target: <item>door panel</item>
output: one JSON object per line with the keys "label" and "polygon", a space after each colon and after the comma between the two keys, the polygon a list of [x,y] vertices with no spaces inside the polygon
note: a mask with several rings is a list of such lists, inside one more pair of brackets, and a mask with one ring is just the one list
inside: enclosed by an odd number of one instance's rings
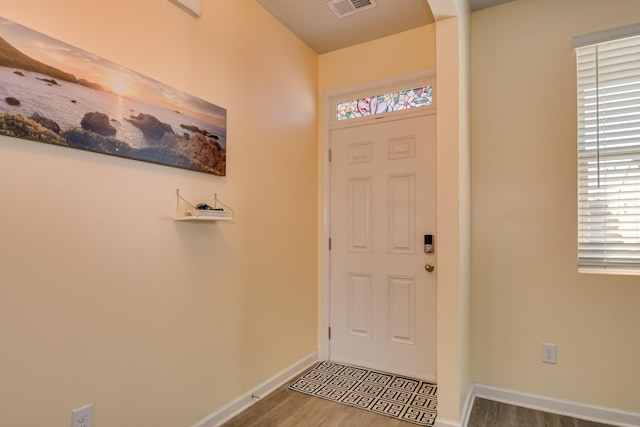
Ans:
{"label": "door panel", "polygon": [[425,254],[422,243],[424,234],[435,234],[435,114],[390,121],[384,121],[331,131],[331,279],[330,321],[331,327],[330,356],[333,360],[436,381],[436,272],[430,273],[424,270],[427,262],[435,264],[435,254]]}
{"label": "door panel", "polygon": [[388,283],[389,309],[389,340],[396,343],[415,345],[416,333],[416,326],[417,322],[415,316],[416,308],[414,302],[416,297],[415,292],[415,277],[390,277]]}
{"label": "door panel", "polygon": [[348,333],[355,336],[370,338],[371,336],[372,302],[371,298],[372,284],[371,276],[366,274],[348,274],[348,309],[347,313],[348,317]]}
{"label": "door panel", "polygon": [[349,250],[352,252],[372,252],[372,225],[371,221],[372,217],[371,207],[372,191],[372,182],[371,178],[350,178],[348,181],[348,210]]}
{"label": "door panel", "polygon": [[388,182],[388,189],[389,193],[387,211],[389,214],[389,222],[388,229],[390,234],[389,239],[389,253],[394,254],[415,254],[415,236],[416,216],[415,207],[416,189],[415,174],[409,174],[403,175],[390,176]]}

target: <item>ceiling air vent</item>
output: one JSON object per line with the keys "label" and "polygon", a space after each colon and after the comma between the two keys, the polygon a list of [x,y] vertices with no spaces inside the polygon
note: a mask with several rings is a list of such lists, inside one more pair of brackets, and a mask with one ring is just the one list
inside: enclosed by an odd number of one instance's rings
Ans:
{"label": "ceiling air vent", "polygon": [[342,18],[377,6],[375,0],[333,0],[327,3],[327,4],[334,13],[338,18]]}

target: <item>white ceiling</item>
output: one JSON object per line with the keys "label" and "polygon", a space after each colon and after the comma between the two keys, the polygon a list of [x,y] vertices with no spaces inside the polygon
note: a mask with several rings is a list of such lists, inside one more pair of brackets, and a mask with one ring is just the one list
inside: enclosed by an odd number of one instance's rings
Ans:
{"label": "white ceiling", "polygon": [[[329,52],[368,41],[405,31],[434,22],[434,18],[426,0],[376,0],[377,7],[370,8],[342,18],[338,18],[327,5],[329,0],[256,0],[277,19],[315,51],[320,54]],[[470,0],[471,8],[475,11],[513,0]]]}

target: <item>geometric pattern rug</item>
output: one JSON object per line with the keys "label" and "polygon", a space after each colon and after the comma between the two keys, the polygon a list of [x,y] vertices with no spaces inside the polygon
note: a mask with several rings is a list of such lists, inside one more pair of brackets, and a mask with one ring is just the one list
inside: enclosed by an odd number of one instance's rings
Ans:
{"label": "geometric pattern rug", "polygon": [[318,397],[424,426],[433,426],[437,413],[437,385],[420,380],[358,367],[324,361],[302,376],[288,387],[292,390]]}

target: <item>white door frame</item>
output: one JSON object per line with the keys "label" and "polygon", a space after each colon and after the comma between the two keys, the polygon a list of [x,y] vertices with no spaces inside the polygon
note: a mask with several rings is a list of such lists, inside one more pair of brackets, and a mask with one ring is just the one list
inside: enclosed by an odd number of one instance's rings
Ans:
{"label": "white door frame", "polygon": [[[320,317],[318,334],[319,356],[320,360],[328,360],[330,352],[330,343],[328,333],[330,322],[330,290],[331,286],[329,240],[331,227],[330,220],[330,189],[330,164],[329,159],[330,133],[332,129],[368,124],[380,119],[380,115],[356,119],[358,123],[348,121],[342,122],[337,122],[333,107],[336,102],[398,90],[413,87],[418,87],[425,84],[431,84],[433,88],[433,105],[423,108],[436,109],[437,89],[435,83],[435,70],[431,69],[415,73],[403,75],[350,87],[326,91],[323,95],[323,116],[321,149],[322,157],[322,200],[321,225],[319,233],[321,241],[320,245],[320,272],[319,303],[318,312]],[[424,113],[410,110],[404,110],[383,115],[399,118],[405,118]]]}

